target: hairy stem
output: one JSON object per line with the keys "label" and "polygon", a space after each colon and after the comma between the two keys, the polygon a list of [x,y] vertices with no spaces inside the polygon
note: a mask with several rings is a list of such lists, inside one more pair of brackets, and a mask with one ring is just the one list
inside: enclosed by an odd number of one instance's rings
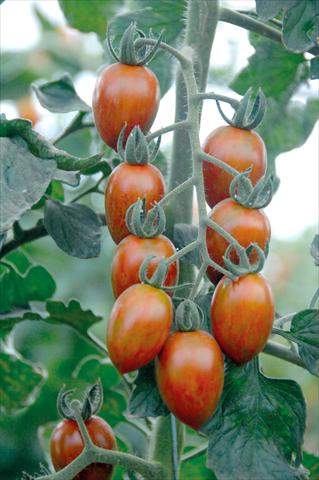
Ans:
{"label": "hairy stem", "polygon": [[300,357],[294,352],[292,352],[290,348],[281,345],[277,343],[272,341],[268,341],[263,351],[263,352],[276,357],[287,361],[301,367],[305,369],[307,369],[306,365],[304,363]]}

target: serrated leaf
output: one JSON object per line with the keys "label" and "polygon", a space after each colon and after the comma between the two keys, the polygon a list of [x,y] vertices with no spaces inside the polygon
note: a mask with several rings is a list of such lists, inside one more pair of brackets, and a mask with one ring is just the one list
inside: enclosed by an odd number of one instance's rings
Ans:
{"label": "serrated leaf", "polygon": [[[141,9],[114,17],[110,23],[110,29],[112,40],[114,37],[114,45],[118,45],[122,35],[131,22],[135,21],[139,29],[143,30],[147,36],[150,28],[154,34],[157,38],[163,28],[165,31],[163,41],[173,46],[177,46],[184,28],[184,23],[183,16],[186,10],[186,3],[167,0],[163,0],[156,2],[151,2],[148,0],[137,0],[137,4]],[[161,96],[165,94],[171,85],[173,80],[173,64],[174,60],[161,51],[156,54],[150,65],[150,69],[156,74],[160,84]]]}
{"label": "serrated leaf", "polygon": [[21,274],[12,267],[1,273],[0,278],[0,313],[8,312],[14,307],[27,307],[30,301],[43,301],[51,297],[54,293],[56,289],[56,285],[54,280],[47,270],[43,267],[39,265],[37,266],[31,266],[25,274]]}
{"label": "serrated leaf", "polygon": [[180,480],[200,479],[201,480],[217,480],[215,476],[210,469],[206,468],[206,453],[205,451],[195,457],[185,461],[181,464],[180,471]]}
{"label": "serrated leaf", "polygon": [[152,417],[165,416],[169,414],[169,410],[168,409],[162,400],[158,390],[155,375],[155,371],[154,362],[152,362],[147,365],[139,369],[137,377],[134,382],[135,386],[129,401],[129,413],[134,416],[139,417]]}
{"label": "serrated leaf", "polygon": [[53,176],[56,169],[56,162],[53,160],[44,161],[35,156],[29,151],[27,143],[19,137],[0,137],[0,202],[1,206],[0,213],[0,232],[5,231],[40,199],[46,190]]}
{"label": "serrated leaf", "polygon": [[46,304],[47,311],[49,316],[42,319],[48,322],[59,323],[65,324],[70,326],[82,333],[86,333],[95,323],[101,321],[103,317],[95,315],[91,310],[83,310],[80,304],[77,300],[71,300],[66,306],[63,302],[55,301],[48,301]]}
{"label": "serrated leaf", "polygon": [[36,95],[41,105],[46,109],[54,113],[65,113],[77,111],[87,112],[92,109],[78,96],[74,87],[73,82],[69,74],[65,73],[58,79],[48,82],[37,82],[32,84],[32,88]]}
{"label": "serrated leaf", "polygon": [[22,358],[18,353],[12,352],[0,351],[0,374],[1,378],[0,387],[0,412],[11,415],[24,408],[32,404],[35,400],[43,381],[47,376],[46,372],[43,368],[35,365]]}
{"label": "serrated leaf", "polygon": [[[198,235],[198,229],[195,225],[185,224],[180,223],[180,224],[174,224],[173,242],[176,248],[180,249],[184,247],[190,243],[196,240]],[[182,257],[180,261],[186,261],[191,263],[199,268],[202,263],[199,252],[198,247]]]}
{"label": "serrated leaf", "polygon": [[93,210],[86,206],[78,204],[65,205],[58,201],[47,200],[45,205],[44,214],[44,223],[45,227],[58,246],[67,254],[80,258],[89,258],[96,257],[100,254],[101,242],[101,223],[99,218]]}
{"label": "serrated leaf", "polygon": [[275,331],[285,338],[298,344],[299,355],[306,365],[309,371],[314,375],[319,376],[319,311],[315,309],[306,309],[296,314],[293,318],[291,324],[290,331]]}
{"label": "serrated leaf", "polygon": [[317,234],[316,234],[311,244],[310,250],[311,256],[313,257],[316,266],[319,266],[319,235]]}
{"label": "serrated leaf", "polygon": [[212,469],[219,480],[228,480],[232,478],[239,480],[251,480],[271,478],[273,480],[300,480],[306,477],[302,467],[299,468],[293,464],[294,457],[297,465],[301,459],[301,449],[305,427],[306,407],[302,392],[298,384],[293,381],[268,378],[259,371],[257,359],[241,367],[229,363],[226,373],[223,394],[217,411],[211,420],[202,430],[209,436],[208,457],[208,466]]}
{"label": "serrated leaf", "polygon": [[102,40],[104,39],[107,25],[107,20],[115,14],[117,9],[121,6],[121,2],[115,2],[108,0],[90,0],[89,2],[74,0],[59,0],[59,4],[64,14],[64,15],[70,26],[83,32],[96,32]]}

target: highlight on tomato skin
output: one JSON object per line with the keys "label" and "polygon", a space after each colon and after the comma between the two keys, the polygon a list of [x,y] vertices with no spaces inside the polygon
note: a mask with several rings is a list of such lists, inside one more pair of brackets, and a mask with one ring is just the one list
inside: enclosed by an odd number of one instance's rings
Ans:
{"label": "highlight on tomato skin", "polygon": [[106,144],[115,150],[117,149],[117,140],[120,133],[126,122],[127,126],[124,138],[124,144],[132,129],[138,125],[145,134],[151,128],[157,113],[159,107],[160,97],[160,89],[158,80],[154,73],[145,66],[135,66],[118,63],[106,67],[102,72],[97,79],[93,96],[92,108],[96,127],[101,137]]}
{"label": "highlight on tomato skin", "polygon": [[212,415],[215,411],[222,393],[224,381],[224,365],[223,356],[219,346],[216,341],[209,333],[199,330],[185,332],[178,331],[171,334],[165,343],[163,348],[155,360],[157,384],[162,398],[169,409],[179,420],[194,429],[199,429]]}
{"label": "highlight on tomato skin", "polygon": [[159,202],[165,193],[165,184],[163,176],[157,167],[151,164],[137,165],[131,165],[126,163],[122,163],[115,168],[109,178],[105,192],[105,209],[106,221],[111,237],[117,245],[124,238],[130,234],[125,222],[125,217],[128,207],[139,199],[145,199],[146,212],[157,202]]}
{"label": "highlight on tomato skin", "polygon": [[[265,251],[270,240],[271,232],[271,228],[269,220],[263,210],[244,207],[230,198],[228,198],[218,203],[213,209],[210,215],[210,219],[212,220],[234,237],[243,248],[248,248],[251,243],[256,243]],[[224,268],[223,257],[229,244],[225,238],[212,228],[207,228],[206,233],[206,240],[208,252],[211,259]],[[211,281],[215,284],[224,276],[218,271],[212,267],[208,267],[206,274]],[[253,250],[249,257],[251,263],[257,262],[258,253]],[[238,262],[238,256],[234,248],[230,257],[234,263]]]}
{"label": "highlight on tomato skin", "polygon": [[171,299],[164,291],[149,285],[143,284],[138,284],[130,287],[120,295],[113,306],[108,323],[107,336],[107,346],[110,358],[121,374],[138,369],[145,365],[155,358],[162,348],[169,334],[173,319],[173,304]]}
{"label": "highlight on tomato skin", "polygon": [[214,336],[224,353],[236,363],[240,365],[248,362],[259,353],[263,350],[271,332],[275,313],[274,303],[271,288],[267,281],[260,273],[256,274],[249,274],[239,278],[236,282],[225,277],[219,282],[214,292],[211,307],[211,319],[212,329]]}
{"label": "highlight on tomato skin", "polygon": [[[209,134],[203,145],[204,152],[215,157],[236,169],[240,173],[251,167],[253,167],[249,177],[254,186],[266,171],[267,159],[266,149],[262,138],[254,131],[226,125],[219,127]],[[230,184],[234,177],[223,169],[204,160],[203,163],[203,170],[206,201],[210,207],[213,207],[219,202],[230,196],[229,190]]]}
{"label": "highlight on tomato skin", "polygon": [[[79,456],[85,446],[78,426],[75,420],[63,419],[54,429],[51,436],[50,447],[52,463],[56,471],[61,470]],[[92,415],[85,423],[89,435],[96,446],[109,450],[117,450],[117,445],[115,436],[112,429],[108,423],[100,417]],[[73,480],[111,480],[114,470],[114,466],[110,464],[96,463],[87,467],[76,476]]]}
{"label": "highlight on tomato skin", "polygon": [[[177,252],[173,244],[166,236],[162,235],[152,238],[141,238],[134,235],[130,235],[121,241],[116,250],[112,261],[111,274],[113,292],[116,299],[124,290],[131,286],[140,283],[139,274],[139,269],[143,262],[148,256],[153,255],[157,257],[151,260],[148,269],[148,275],[150,279],[162,258],[168,258]],[[179,269],[179,262],[177,261],[169,265],[164,284],[166,286],[173,286],[178,283]]]}

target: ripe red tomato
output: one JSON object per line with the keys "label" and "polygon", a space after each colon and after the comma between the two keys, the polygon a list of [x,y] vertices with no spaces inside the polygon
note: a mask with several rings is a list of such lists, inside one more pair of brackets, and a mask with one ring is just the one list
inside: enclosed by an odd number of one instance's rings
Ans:
{"label": "ripe red tomato", "polygon": [[243,364],[249,361],[263,349],[271,332],[274,316],[274,304],[271,289],[265,278],[259,274],[249,274],[236,281],[231,281],[225,277],[219,282],[213,296],[211,307],[211,319],[214,336],[224,353],[229,356],[232,360],[238,364]]}
{"label": "ripe red tomato", "polygon": [[[217,204],[213,209],[210,218],[234,237],[243,247],[247,248],[251,242],[255,242],[265,251],[267,244],[270,239],[271,230],[269,221],[263,210],[251,209],[247,208],[228,198]],[[228,246],[229,242],[211,228],[207,228],[206,235],[206,241],[209,255],[219,265],[224,266],[223,257]],[[223,275],[212,267],[208,267],[207,274],[211,281],[216,284]],[[257,260],[257,253],[253,250],[249,258],[252,263]],[[231,257],[233,262],[238,261],[237,253],[233,250]]]}
{"label": "ripe red tomato", "polygon": [[[266,158],[266,151],[264,143],[260,136],[256,132],[229,126],[222,126],[213,131],[206,139],[203,146],[203,150],[207,153],[223,161],[234,168],[239,172],[243,172],[252,165],[252,171],[249,177],[254,185],[262,177],[265,172],[267,159]],[[204,160],[203,165],[203,169],[206,200],[210,207],[212,207],[222,200],[229,197],[229,187],[232,180],[233,176],[222,169]]]}
{"label": "ripe red tomato", "polygon": [[196,331],[182,332],[178,331],[170,335],[156,361],[156,375],[158,387],[163,400],[171,411],[179,420],[195,429],[200,428],[215,411],[222,392],[224,379],[224,366],[222,353],[215,339],[206,332],[198,330]]}
{"label": "ripe red tomato", "polygon": [[[160,260],[172,256],[176,251],[174,246],[170,240],[163,235],[153,238],[140,238],[134,235],[130,235],[121,241],[117,248],[113,258],[111,271],[113,292],[116,299],[124,290],[132,285],[140,283],[139,274],[139,270],[141,265],[148,255],[157,255],[150,263],[147,272],[150,278],[155,271]],[[164,284],[167,286],[175,286],[178,280],[179,266],[178,262],[174,262],[169,266]]]}
{"label": "ripe red tomato", "polygon": [[140,165],[131,165],[124,163],[116,167],[109,178],[105,193],[105,203],[106,221],[111,235],[115,243],[119,243],[124,238],[130,234],[125,223],[126,211],[128,207],[139,199],[146,198],[146,210],[150,209],[154,203],[159,201],[164,195],[165,189],[164,179],[160,171],[154,166],[150,164]]}
{"label": "ripe red tomato", "polygon": [[105,68],[98,77],[95,88],[93,98],[93,111],[96,127],[104,142],[112,148],[116,150],[118,136],[125,123],[127,124],[124,140],[125,142],[131,130],[138,125],[144,133],[148,131],[153,123],[158,110],[160,98],[160,90],[158,81],[153,72],[144,66],[133,66],[117,63]]}
{"label": "ripe red tomato", "polygon": [[[84,443],[76,421],[64,419],[55,427],[52,433],[50,446],[51,450],[51,455],[53,466],[57,472],[62,469],[80,455],[84,447]],[[99,447],[110,450],[117,450],[116,440],[112,429],[107,422],[97,416],[93,416],[84,422],[94,444]],[[96,463],[87,467],[74,478],[74,480],[111,480],[113,472],[113,465],[108,464]]]}
{"label": "ripe red tomato", "polygon": [[109,355],[112,361],[121,373],[126,373],[137,369],[147,364],[158,354],[169,334],[173,318],[173,306],[171,298],[163,291],[149,285],[143,284],[138,284],[130,287],[121,294],[116,301],[112,309],[108,325],[107,344]]}

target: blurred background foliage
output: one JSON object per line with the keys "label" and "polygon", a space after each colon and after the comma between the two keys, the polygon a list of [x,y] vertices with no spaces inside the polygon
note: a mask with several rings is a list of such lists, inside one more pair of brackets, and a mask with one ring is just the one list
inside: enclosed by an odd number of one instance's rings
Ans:
{"label": "blurred background foliage", "polygon": [[[39,462],[45,465],[48,460],[48,440],[52,425],[57,419],[56,396],[62,384],[82,388],[102,374],[105,393],[105,402],[101,414],[115,429],[122,449],[142,454],[147,444],[147,437],[142,433],[144,421],[127,422],[123,414],[126,408],[125,389],[113,367],[100,365],[95,348],[82,339],[70,327],[36,322],[24,321],[14,329],[14,347],[27,359],[44,367],[48,373],[36,401],[29,407],[12,416],[2,415],[0,419],[0,477],[6,480],[15,480],[22,471],[39,472]],[[74,78],[79,78],[83,71],[94,74],[107,60],[102,48],[91,37],[66,27],[56,26],[52,20],[44,14],[44,9],[34,7],[34,14],[39,24],[41,35],[38,44],[25,51],[1,51],[1,74],[0,79],[1,99],[21,116],[29,119],[43,133],[42,121],[46,114],[50,116],[50,135],[54,136],[68,120],[69,116],[47,114],[37,103],[30,91],[30,83],[40,78],[48,79],[66,71]],[[110,280],[110,264],[115,247],[108,234],[107,229],[103,229],[102,253],[99,257],[85,261],[68,256],[58,249],[51,238],[45,238],[25,246],[23,250],[33,261],[46,267],[55,279],[57,288],[54,298],[67,301],[71,298],[79,299],[83,309],[90,309],[97,315],[101,315],[104,320],[93,327],[95,334],[104,342],[106,319],[113,302]],[[318,281],[318,272],[309,253],[309,246],[315,233],[315,225],[297,237],[287,241],[272,239],[268,261],[265,272],[273,287],[278,312],[283,314],[304,309],[309,303]],[[303,369],[262,354],[262,366],[266,374],[296,379],[302,387],[308,404],[308,414],[305,450],[318,454],[318,381]],[[97,150],[98,142],[95,132],[87,129],[79,131],[60,142],[59,147],[80,156],[86,156]],[[210,70],[210,81],[213,85],[233,82],[233,89],[241,93],[246,89],[246,78],[243,74],[234,79],[235,59],[238,51],[232,42],[229,63],[221,68]],[[189,466],[186,462],[182,469],[181,478],[212,479],[212,473],[204,467],[206,458],[200,454]],[[96,194],[84,198],[83,202],[98,212],[103,212],[103,198]],[[33,210],[26,215],[22,222],[23,227],[32,226],[40,215],[38,210]],[[110,2],[111,7],[100,15],[109,17],[121,11],[122,2]],[[200,439],[188,430],[186,448],[197,445]],[[83,13],[79,7],[78,18],[71,18],[75,28],[83,15],[89,18],[87,8]],[[92,177],[82,178],[81,189],[86,190],[93,182]],[[285,146],[277,147],[282,138],[281,134],[276,137],[275,154],[285,150]],[[66,7],[64,11],[68,20],[73,10],[68,11],[68,2],[60,2]],[[102,40],[105,26],[104,20],[97,30]],[[290,137],[287,149],[293,148],[304,141],[292,142]],[[287,99],[280,96],[277,105],[281,110]],[[315,119],[305,128],[304,136],[309,135]],[[65,186],[65,199],[71,198],[72,189]],[[116,478],[134,478],[127,476],[118,468]],[[90,360],[79,368],[79,362],[89,355]],[[270,45],[262,45],[253,37],[260,51]],[[139,6],[143,8],[143,1],[139,0]],[[92,6],[99,2],[91,0]],[[85,2],[77,2],[80,7]],[[296,70],[299,64],[295,62]]]}

